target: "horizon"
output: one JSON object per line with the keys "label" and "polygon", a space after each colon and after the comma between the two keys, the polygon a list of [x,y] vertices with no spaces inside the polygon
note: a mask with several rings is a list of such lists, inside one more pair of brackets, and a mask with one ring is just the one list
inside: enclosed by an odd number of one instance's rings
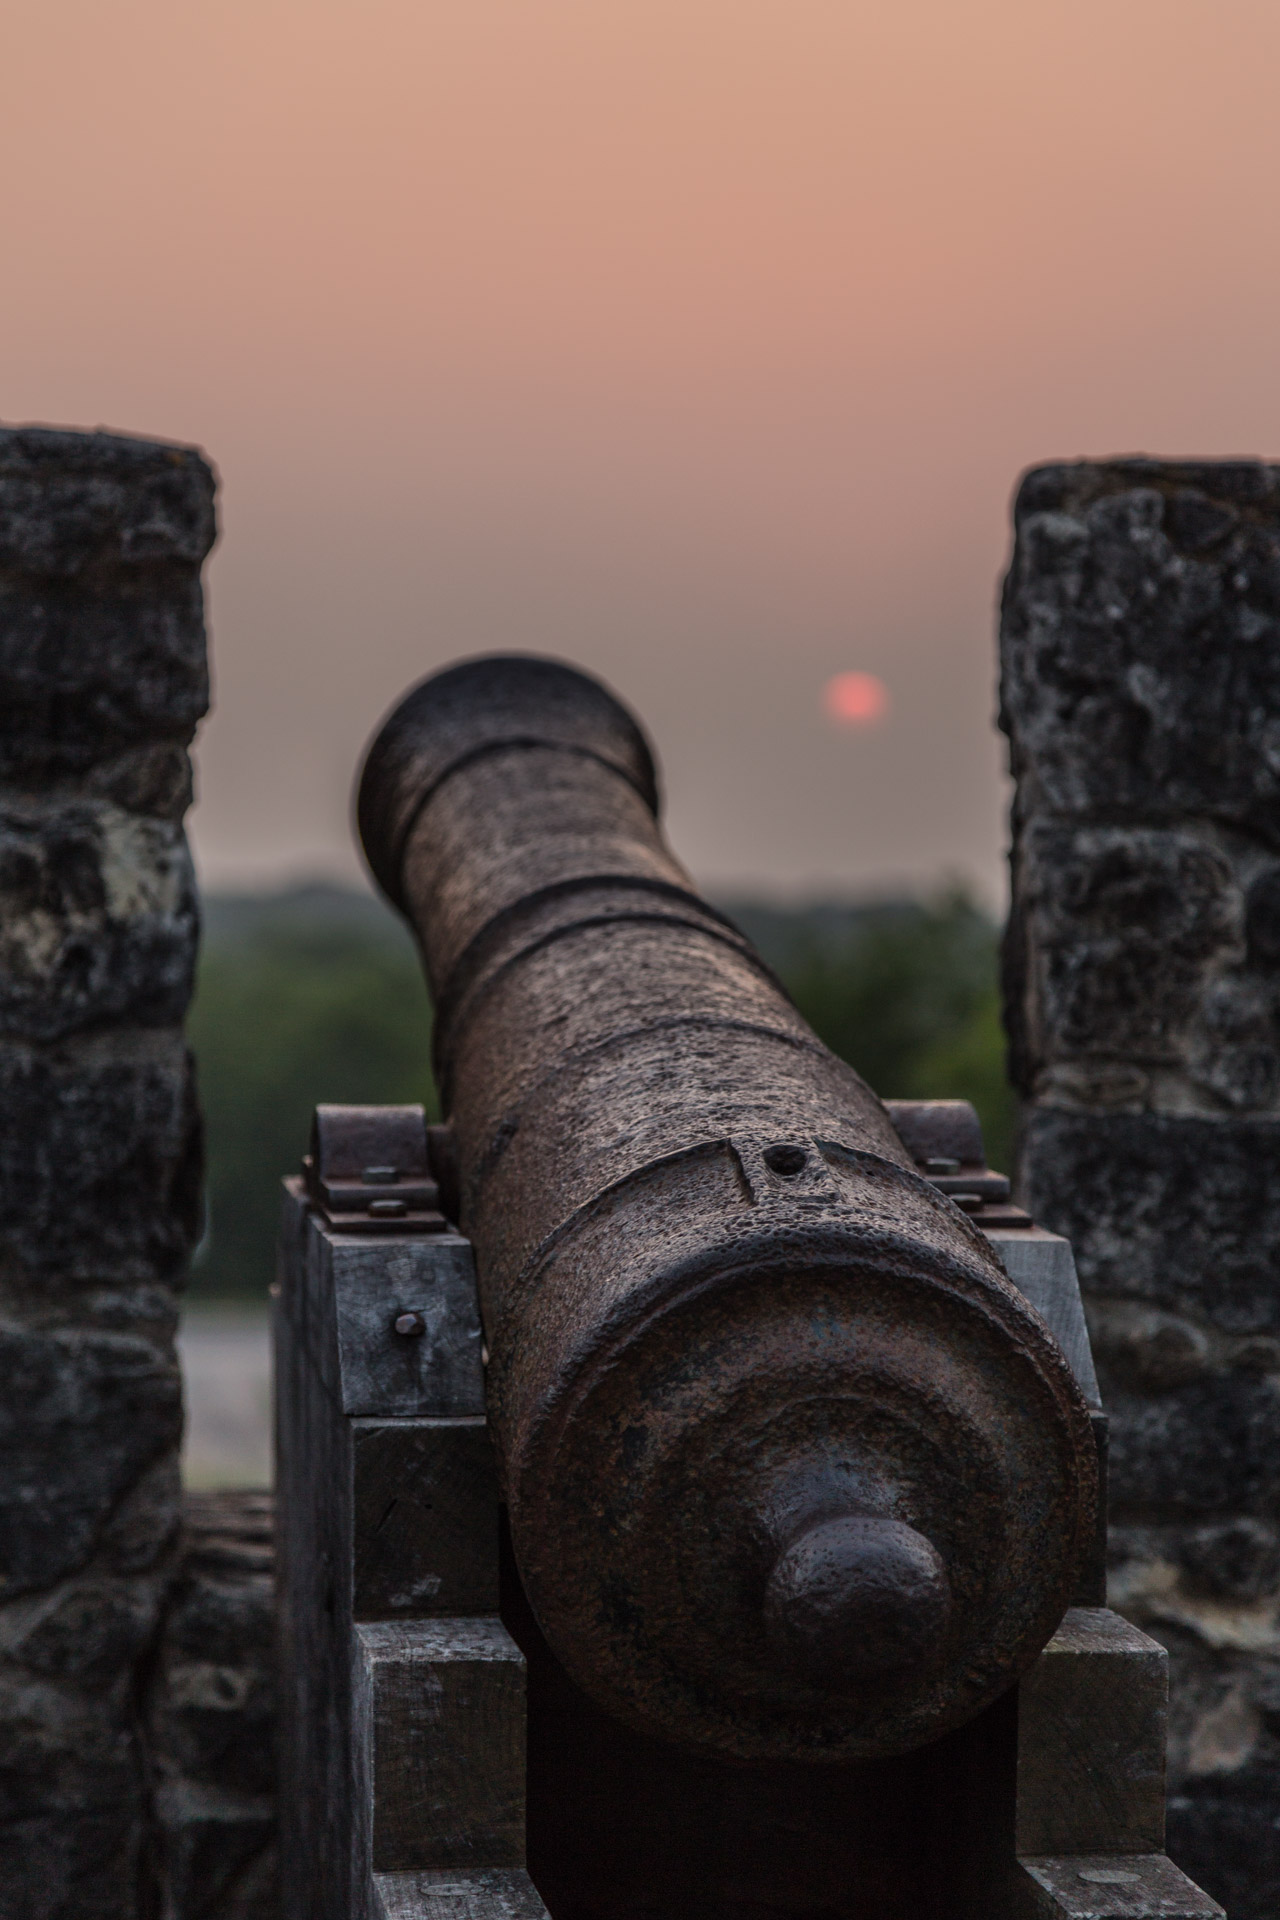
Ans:
{"label": "horizon", "polygon": [[497,0],[425,11],[404,0],[225,0],[214,9],[16,0],[6,24],[10,100],[0,132],[7,295],[0,317],[4,419],[113,429],[204,446],[222,475],[222,537],[206,575],[217,706],[200,734],[193,846],[205,886],[273,885],[304,869],[357,881],[348,796],[363,743],[409,684],[454,657],[509,646],[568,657],[613,685],[651,732],[666,772],[670,841],[706,892],[920,891],[963,876],[998,913],[1006,894],[1004,742],[995,731],[995,600],[1009,545],[1008,500],[1025,466],[1092,453],[1260,457],[1280,448],[1276,224],[1280,7],[1242,0],[1226,15],[1195,0],[872,4],[549,0],[535,12]]}
{"label": "horizon", "polygon": [[[394,919],[408,925],[396,908],[385,898],[366,874],[350,879],[319,870],[297,871],[274,880],[199,885],[201,899],[267,900],[327,892],[374,903]],[[977,905],[986,905],[964,879],[943,875],[937,885],[893,891],[872,882],[868,891],[836,891],[798,896],[771,893],[765,886],[736,891],[736,897],[783,911],[825,907],[913,905],[954,894],[974,892]],[[711,889],[700,889],[711,897]]]}

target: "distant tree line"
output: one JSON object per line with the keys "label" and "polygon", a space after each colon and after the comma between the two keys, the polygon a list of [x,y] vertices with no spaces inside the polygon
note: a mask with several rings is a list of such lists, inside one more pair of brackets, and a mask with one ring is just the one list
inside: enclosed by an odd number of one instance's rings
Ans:
{"label": "distant tree line", "polygon": [[[422,1102],[438,1116],[430,1068],[430,1010],[416,955],[403,929],[375,900],[350,890],[315,885],[272,896],[214,896],[206,902],[206,932],[190,1034],[198,1064],[207,1131],[207,1220],[191,1288],[198,1296],[263,1296],[272,1278],[280,1177],[297,1169],[317,1102]],[[963,1097],[973,1100],[983,1119],[992,1164],[1009,1166],[1016,1109],[1005,1075],[997,991],[997,931],[990,917],[958,889],[928,901],[783,909],[748,902],[726,903],[726,910],[760,947],[817,1033],[886,1097]]]}

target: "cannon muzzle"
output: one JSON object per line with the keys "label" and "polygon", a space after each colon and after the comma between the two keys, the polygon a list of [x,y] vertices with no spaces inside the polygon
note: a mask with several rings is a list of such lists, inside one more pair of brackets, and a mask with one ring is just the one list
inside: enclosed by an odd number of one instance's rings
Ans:
{"label": "cannon muzzle", "polygon": [[488,1351],[487,1396],[518,1569],[545,1636],[573,1679],[617,1717],[669,1740],[744,1758],[846,1759],[910,1750],[971,1717],[1008,1686],[1046,1642],[1068,1604],[1095,1525],[1096,1465],[1086,1406],[1057,1345],[1005,1275],[986,1237],[917,1170],[874,1092],[817,1040],[745,937],[700,898],[660,835],[654,758],[636,721],[598,682],[556,662],[519,656],[471,660],[422,682],[391,715],[369,749],[358,798],[360,833],[376,879],[416,930],[436,1008],[436,1072],[456,1147],[458,1222],[474,1243]]}

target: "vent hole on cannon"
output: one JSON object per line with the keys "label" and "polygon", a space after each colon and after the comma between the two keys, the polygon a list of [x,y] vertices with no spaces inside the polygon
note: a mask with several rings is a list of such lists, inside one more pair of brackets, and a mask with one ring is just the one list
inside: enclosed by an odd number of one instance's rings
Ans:
{"label": "vent hole on cannon", "polygon": [[786,1177],[797,1175],[804,1169],[808,1156],[804,1147],[791,1143],[783,1143],[768,1148],[764,1153],[765,1164],[776,1174]]}

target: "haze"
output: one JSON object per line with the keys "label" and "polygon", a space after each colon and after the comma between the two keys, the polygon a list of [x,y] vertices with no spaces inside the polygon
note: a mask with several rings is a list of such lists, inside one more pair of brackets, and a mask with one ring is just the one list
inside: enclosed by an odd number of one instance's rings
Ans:
{"label": "haze", "polygon": [[[7,0],[0,158],[0,415],[199,442],[221,469],[223,536],[208,577],[218,707],[202,736],[195,844],[206,884],[266,884],[303,873],[354,874],[347,797],[363,739],[408,682],[450,658],[494,647],[555,652],[604,675],[640,712],[660,747],[674,844],[704,885],[793,896],[929,885],[949,873],[1000,897],[1004,835],[1001,743],[993,728],[993,600],[1007,550],[1007,501],[1020,468],[1039,459],[1136,451],[1208,455],[1280,452],[1277,358],[1280,9],[1273,0],[893,0],[436,0]],[[838,672],[878,676],[890,697],[875,725],[840,727],[822,695]]]}

